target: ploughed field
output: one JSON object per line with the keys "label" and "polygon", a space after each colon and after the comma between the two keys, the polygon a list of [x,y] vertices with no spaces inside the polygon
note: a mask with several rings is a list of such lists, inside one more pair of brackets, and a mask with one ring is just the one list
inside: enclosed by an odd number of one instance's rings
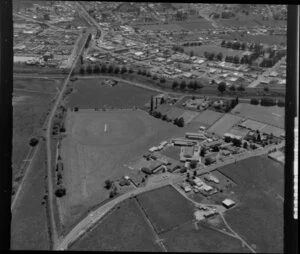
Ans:
{"label": "ploughed field", "polygon": [[270,159],[265,156],[253,157],[221,168],[218,170],[231,179],[237,184],[232,189],[240,203],[230,211],[226,213],[225,218],[233,230],[237,233],[258,252],[269,252],[274,253],[283,252],[283,209],[284,187],[284,169],[283,165]]}
{"label": "ploughed field", "polygon": [[97,79],[92,79],[90,80],[81,80],[74,82],[75,92],[70,95],[69,103],[69,107],[90,108],[100,108],[105,107],[121,108],[144,107],[146,103],[150,101],[151,95],[155,95],[158,93],[141,88],[136,87],[120,82],[114,86],[106,85],[102,85],[101,80]]}

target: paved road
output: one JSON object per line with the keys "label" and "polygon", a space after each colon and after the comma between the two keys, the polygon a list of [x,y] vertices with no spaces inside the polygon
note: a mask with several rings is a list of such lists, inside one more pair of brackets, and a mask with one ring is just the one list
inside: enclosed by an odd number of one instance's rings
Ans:
{"label": "paved road", "polygon": [[78,9],[80,10],[83,15],[83,16],[90,25],[95,27],[102,32],[101,33],[99,40],[100,41],[102,42],[104,38],[104,31],[97,21],[92,17],[89,14],[86,10],[80,3],[76,1],[77,2],[74,2],[77,8]]}
{"label": "paved road", "polygon": [[[81,47],[78,51],[76,58],[75,58],[71,69],[69,74],[66,78],[61,89],[56,101],[49,115],[49,118],[47,126],[46,137],[47,160],[47,169],[48,191],[48,205],[50,217],[51,231],[51,243],[53,248],[56,249],[58,238],[55,221],[54,215],[54,211],[53,196],[54,192],[53,185],[52,168],[51,161],[52,163],[51,148],[51,134],[53,118],[54,118],[56,111],[62,99],[63,95],[64,94],[72,72],[75,67],[77,62],[79,59],[79,57],[84,49],[85,43],[83,43]],[[86,40],[88,36],[87,32],[86,34],[81,35]]]}
{"label": "paved road", "polygon": [[[67,249],[70,244],[74,242],[89,229],[106,214],[114,207],[121,202],[131,197],[139,194],[145,192],[162,187],[168,185],[172,185],[176,182],[179,182],[185,178],[185,175],[179,175],[175,177],[162,178],[162,179],[158,181],[151,181],[147,186],[135,189],[118,197],[103,205],[99,207],[95,210],[91,212],[80,222],[65,236],[57,246],[57,250],[63,250]],[[251,157],[267,153],[270,150],[274,148],[274,146],[267,148],[269,149],[259,151],[255,153],[251,153],[236,159],[216,165],[213,165],[206,168],[205,171],[201,171],[201,173],[209,172],[214,170],[219,167],[241,160]],[[221,212],[222,210],[221,206],[217,205],[208,205],[214,207]],[[283,144],[277,146],[278,148],[283,146]],[[245,241],[244,240],[240,238],[241,241]]]}
{"label": "paved road", "polygon": [[74,242],[83,234],[105,215],[114,207],[123,201],[129,198],[145,192],[159,188],[170,184],[170,180],[166,178],[166,180],[157,184],[153,184],[149,186],[144,187],[135,189],[120,196],[114,199],[93,211],[91,212],[80,222],[65,236],[59,244],[56,249],[59,250],[66,250],[70,244]]}

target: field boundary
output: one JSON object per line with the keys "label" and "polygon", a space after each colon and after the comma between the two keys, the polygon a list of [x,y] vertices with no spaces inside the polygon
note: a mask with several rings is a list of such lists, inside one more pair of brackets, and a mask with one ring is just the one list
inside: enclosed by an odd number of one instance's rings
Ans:
{"label": "field boundary", "polygon": [[137,205],[140,212],[141,212],[142,216],[146,222],[149,226],[153,234],[155,240],[155,244],[156,242],[164,252],[167,252],[167,250],[162,241],[164,240],[160,238],[156,228],[155,227],[151,222],[148,216],[148,215],[145,210],[140,203],[136,197],[134,197],[136,204]]}

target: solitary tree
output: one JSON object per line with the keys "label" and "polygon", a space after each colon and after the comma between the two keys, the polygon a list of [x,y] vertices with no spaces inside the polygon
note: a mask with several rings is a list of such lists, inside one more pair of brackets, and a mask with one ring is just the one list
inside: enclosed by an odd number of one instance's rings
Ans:
{"label": "solitary tree", "polygon": [[66,189],[64,188],[59,188],[55,191],[55,195],[60,198],[60,197],[64,197],[62,196],[66,195]]}
{"label": "solitary tree", "polygon": [[39,141],[36,137],[34,137],[30,139],[29,145],[33,147],[37,145]]}
{"label": "solitary tree", "polygon": [[182,127],[184,126],[184,118],[182,117],[180,117],[177,122],[177,126]]}
{"label": "solitary tree", "polygon": [[218,90],[223,94],[225,92],[226,88],[226,83],[225,82],[221,82],[218,86]]}
{"label": "solitary tree", "polygon": [[112,186],[112,181],[108,180],[106,180],[105,183],[105,187],[106,189],[110,189]]}

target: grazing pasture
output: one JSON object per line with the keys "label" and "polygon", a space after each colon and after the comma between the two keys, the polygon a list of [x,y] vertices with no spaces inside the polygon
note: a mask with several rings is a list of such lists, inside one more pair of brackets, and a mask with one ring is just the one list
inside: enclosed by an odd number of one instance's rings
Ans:
{"label": "grazing pasture", "polygon": [[207,29],[211,29],[213,28],[212,23],[204,19],[202,19],[198,21],[191,21],[181,22],[179,23],[182,28],[187,29],[193,31],[197,31]]}
{"label": "grazing pasture", "polygon": [[161,233],[169,230],[194,218],[193,211],[193,204],[181,195],[171,186],[167,186],[149,192],[138,195],[137,199],[139,203],[154,227],[157,233]]}
{"label": "grazing pasture", "polygon": [[241,117],[234,115],[229,114],[225,114],[225,115],[214,123],[208,130],[208,132],[214,133],[217,135],[222,136],[227,132],[236,124],[243,119]]}
{"label": "grazing pasture", "polygon": [[195,226],[193,222],[189,221],[175,229],[162,234],[162,238],[165,239],[165,245],[168,251],[173,252],[196,252],[209,253],[211,252],[216,253],[220,252],[233,253],[249,253],[249,249],[246,247],[242,247],[242,243],[237,239],[228,235],[222,233],[207,226],[201,225],[199,222],[197,228]]}
{"label": "grazing pasture", "polygon": [[122,203],[101,221],[89,232],[71,246],[70,250],[95,251],[136,251],[157,252],[162,251],[159,246],[155,241],[153,234],[149,226],[143,217],[143,215],[138,206],[135,199],[129,199]]}
{"label": "grazing pasture", "polygon": [[44,148],[46,144],[41,144],[41,148],[37,153],[36,158],[32,165],[32,169],[27,176],[27,180],[24,184],[18,200],[12,213],[11,230],[11,250],[49,250],[50,248],[47,223],[46,208],[42,203],[45,192],[45,183],[46,161],[45,163],[46,156]]}
{"label": "grazing pasture", "polygon": [[258,122],[263,123],[274,126],[279,128],[284,129],[285,109],[284,107],[280,107],[276,106],[266,107],[258,105],[254,105],[245,103],[239,103],[231,112],[231,114],[251,119]]}
{"label": "grazing pasture", "polygon": [[248,244],[255,246],[256,252],[268,252],[275,253],[283,252],[283,209],[284,187],[284,169],[283,165],[264,156],[259,156],[240,161],[235,164],[228,165],[219,169],[217,169],[238,184],[231,189],[240,201],[239,205],[225,214],[225,218],[234,231],[246,240]]}
{"label": "grazing pasture", "polygon": [[199,46],[185,46],[184,48],[186,52],[188,52],[193,51],[195,55],[204,57],[204,52],[213,53],[217,54],[221,52],[223,55],[223,57],[228,56],[234,56],[238,55],[240,57],[244,51],[239,50],[235,50],[226,48],[216,45],[203,45]]}
{"label": "grazing pasture", "polygon": [[75,92],[70,95],[69,104],[70,107],[88,108],[100,108],[104,107],[121,108],[126,108],[139,107],[143,108],[146,103],[150,101],[151,95],[157,95],[158,93],[141,88],[136,87],[123,83],[119,82],[116,86],[102,85],[101,80],[97,79],[91,79],[87,80],[79,80],[74,83],[75,88]]}
{"label": "grazing pasture", "polygon": [[32,136],[38,134],[46,119],[47,112],[51,107],[52,99],[55,97],[57,90],[55,89],[60,87],[60,81],[54,80],[28,79],[14,79],[14,89],[12,101],[13,107],[13,125],[12,156],[13,175],[17,174],[22,161],[25,157],[29,148],[29,141]]}
{"label": "grazing pasture", "polygon": [[223,114],[215,111],[209,110],[205,110],[199,115],[193,119],[193,122],[195,122],[200,125],[202,125],[206,127],[210,127],[213,124],[225,114]]}

